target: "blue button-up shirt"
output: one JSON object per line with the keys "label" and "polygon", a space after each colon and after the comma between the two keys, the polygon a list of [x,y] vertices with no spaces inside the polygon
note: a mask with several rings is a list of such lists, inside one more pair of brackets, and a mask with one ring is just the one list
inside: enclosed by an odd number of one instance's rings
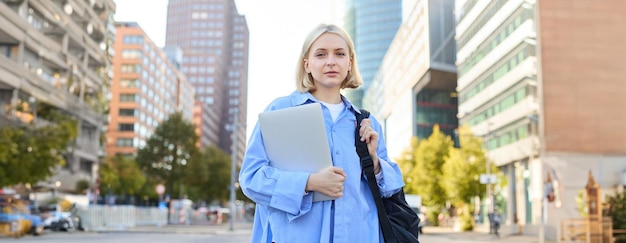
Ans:
{"label": "blue button-up shirt", "polygon": [[[269,165],[258,122],[251,134],[239,177],[239,183],[245,195],[256,202],[256,206],[252,237],[252,242],[275,242],[279,243],[294,242],[304,243],[313,242],[334,243],[351,242],[383,242],[382,235],[379,226],[376,206],[367,183],[361,172],[360,160],[356,152],[354,132],[356,127],[356,118],[352,110],[359,111],[346,98],[341,96],[346,108],[342,110],[335,123],[333,121],[329,109],[322,104],[322,108],[328,141],[334,166],[342,168],[347,175],[344,185],[343,197],[333,200],[312,202],[313,193],[305,194],[304,190],[310,173],[279,170]],[[401,172],[397,164],[388,158],[381,125],[374,117],[370,116],[372,128],[379,134],[377,153],[380,161],[382,177],[377,181],[382,197],[388,197],[399,191],[404,185]],[[271,102],[266,111],[290,107],[319,101],[308,92],[302,93],[295,91],[291,95],[278,98]]]}

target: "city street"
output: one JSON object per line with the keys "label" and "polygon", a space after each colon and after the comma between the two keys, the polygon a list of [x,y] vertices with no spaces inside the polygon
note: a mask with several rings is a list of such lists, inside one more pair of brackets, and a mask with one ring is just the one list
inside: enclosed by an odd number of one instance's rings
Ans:
{"label": "city street", "polygon": [[[114,231],[88,232],[76,232],[72,233],[60,232],[47,232],[41,236],[25,236],[19,239],[14,239],[15,242],[78,243],[79,242],[102,243],[109,242],[124,242],[181,243],[221,243],[225,242],[236,243],[250,243],[250,229],[249,224],[236,224],[235,230],[230,231],[228,223],[220,225],[194,225],[190,226],[180,225],[173,225],[161,227],[137,227],[124,230]],[[499,239],[494,236],[481,232],[465,232],[463,233],[453,232],[448,228],[443,228],[427,227],[424,234],[420,236],[420,243],[454,243],[458,242],[469,243],[501,242],[512,243],[533,243],[538,242],[537,237],[523,236],[513,236],[503,237]],[[0,237],[0,241],[11,240],[11,238],[4,237]]]}
{"label": "city street", "polygon": [[[244,234],[179,234],[161,233],[155,232],[151,233],[147,232],[140,233],[128,232],[106,233],[88,232],[77,232],[73,233],[57,232],[47,232],[44,235],[35,237],[29,235],[16,240],[15,238],[14,242],[27,243],[33,242],[58,243],[105,243],[132,242],[171,243],[219,243],[223,242],[242,243],[250,243],[250,233]],[[0,238],[0,242],[11,240],[11,238]]]}

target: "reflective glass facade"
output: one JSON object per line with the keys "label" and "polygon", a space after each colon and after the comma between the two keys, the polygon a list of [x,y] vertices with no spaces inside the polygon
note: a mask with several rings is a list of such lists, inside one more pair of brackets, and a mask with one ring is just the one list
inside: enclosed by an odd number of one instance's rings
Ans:
{"label": "reflective glass facade", "polygon": [[415,119],[416,123],[416,135],[421,140],[429,137],[432,133],[434,124],[437,124],[442,132],[447,135],[452,136],[454,135],[454,131],[458,125],[458,119],[456,118],[457,110],[457,98],[451,96],[449,91],[445,91],[430,89],[423,89],[416,96],[416,115]]}
{"label": "reflective glass facade", "polygon": [[363,78],[364,84],[359,90],[347,90],[346,96],[358,106],[362,106],[362,101],[364,92],[369,86],[378,70],[384,56],[396,33],[402,22],[402,0],[362,0],[356,1],[352,0],[348,0],[346,6],[345,28],[354,39],[359,68]]}

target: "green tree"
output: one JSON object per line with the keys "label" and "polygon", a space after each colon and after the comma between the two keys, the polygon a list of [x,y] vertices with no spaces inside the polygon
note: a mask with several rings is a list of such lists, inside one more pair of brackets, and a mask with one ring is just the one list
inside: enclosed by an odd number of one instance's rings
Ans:
{"label": "green tree", "polygon": [[64,153],[77,136],[77,123],[72,117],[60,113],[54,108],[42,103],[38,108],[38,122],[29,124],[17,123],[7,125],[0,128],[0,186],[9,186],[21,183],[35,183],[45,179],[52,175],[56,167],[65,163],[63,156]]}
{"label": "green tree", "polygon": [[462,230],[472,230],[474,225],[472,208],[477,205],[471,204],[475,196],[479,196],[482,198],[486,191],[486,186],[480,183],[480,175],[486,171],[487,158],[482,145],[483,143],[481,139],[474,136],[468,126],[461,126],[458,130],[460,148],[451,148],[450,154],[443,167],[443,172],[444,176],[443,185],[448,195],[450,200],[457,208],[461,210],[460,219]]}
{"label": "green tree", "polygon": [[196,145],[198,140],[193,123],[183,120],[182,113],[178,112],[172,114],[157,127],[154,133],[147,141],[147,145],[139,150],[136,160],[147,177],[152,177],[152,181],[162,181],[166,182],[166,191],[171,195],[178,193],[179,197],[183,196],[182,184],[187,172],[185,168],[188,164],[199,153]]}
{"label": "green tree", "polygon": [[[453,140],[441,132],[438,125],[434,125],[432,135],[419,143],[413,155],[415,159],[415,167],[407,173],[407,177],[412,179],[411,184],[407,184],[407,189],[408,193],[416,193],[422,197],[423,205],[427,206],[429,210],[426,212],[431,219],[436,219],[438,214],[447,201],[447,193],[443,185],[444,176],[442,168],[448,156],[450,150],[453,146]],[[437,222],[432,223],[437,224]]]}
{"label": "green tree", "polygon": [[193,159],[187,168],[188,175],[185,181],[188,186],[188,192],[189,198],[193,200],[200,199],[210,202],[216,200],[222,202],[227,201],[229,197],[230,170],[231,160],[230,156],[216,146],[210,146],[201,151],[197,159]]}
{"label": "green tree", "polygon": [[146,179],[136,162],[132,158],[128,158],[120,155],[115,156],[110,158],[104,163],[100,165],[100,192],[109,193],[120,195],[136,195],[140,190],[146,181]]}
{"label": "green tree", "polygon": [[[467,204],[471,203],[473,197],[485,195],[486,190],[486,186],[480,183],[479,179],[481,174],[485,173],[486,169],[487,159],[482,144],[482,139],[475,137],[467,126],[463,126],[458,129],[459,135],[460,148],[454,148],[450,150],[450,154],[443,168],[444,177],[443,184],[452,202],[458,202]],[[495,165],[491,167],[492,171],[496,171]]]}
{"label": "green tree", "polygon": [[[612,218],[613,222],[613,229],[622,229],[620,230],[626,229],[626,192],[621,192],[623,193],[618,193],[614,195],[607,198],[607,202],[609,206],[606,211],[606,215]],[[618,243],[626,243],[626,235],[623,234],[618,236],[615,242]]]}
{"label": "green tree", "polygon": [[411,139],[410,147],[406,148],[402,153],[402,155],[398,158],[394,158],[399,167],[402,172],[406,187],[404,189],[407,194],[417,194],[417,185],[413,183],[413,179],[410,172],[415,168],[416,164],[416,158],[415,160],[417,150],[419,143],[418,138],[414,136]]}

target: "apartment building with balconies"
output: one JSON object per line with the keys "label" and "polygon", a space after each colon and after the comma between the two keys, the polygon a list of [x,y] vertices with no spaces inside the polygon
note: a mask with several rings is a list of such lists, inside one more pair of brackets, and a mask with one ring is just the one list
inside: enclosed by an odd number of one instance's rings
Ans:
{"label": "apartment building with balconies", "polygon": [[[25,102],[35,105],[44,103],[77,120],[78,137],[64,153],[66,164],[56,169],[53,176],[40,184],[57,186],[60,191],[74,191],[77,181],[84,180],[94,184],[96,176],[97,168],[102,151],[100,140],[103,126],[106,120],[103,113],[111,75],[110,62],[112,38],[115,32],[112,22],[116,4],[111,0],[94,0],[90,1],[68,0],[1,0],[0,6],[0,62],[0,115],[4,122],[22,122],[15,117],[16,107]],[[48,121],[37,119],[36,123],[44,124]]]}

